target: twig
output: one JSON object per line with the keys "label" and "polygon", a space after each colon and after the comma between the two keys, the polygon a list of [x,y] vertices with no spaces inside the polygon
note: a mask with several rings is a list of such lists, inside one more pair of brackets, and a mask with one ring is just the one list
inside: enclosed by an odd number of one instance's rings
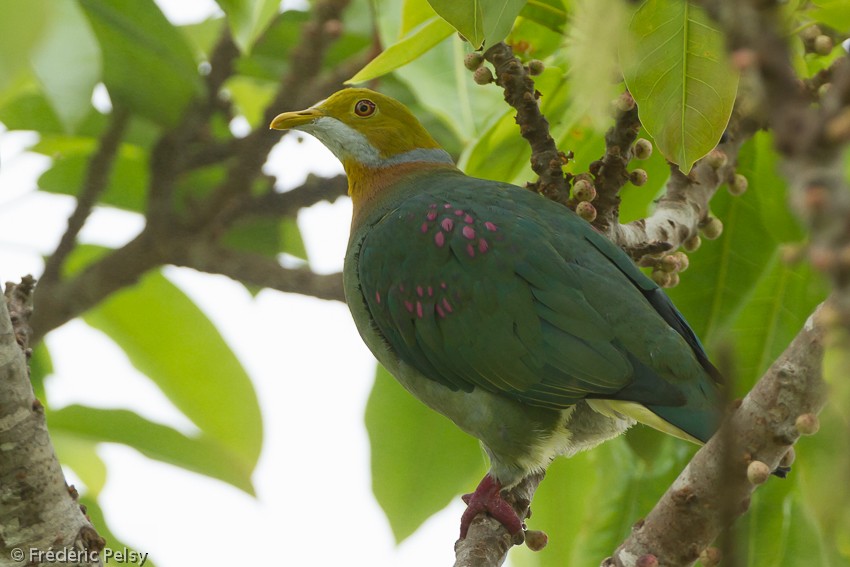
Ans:
{"label": "twig", "polygon": [[566,156],[558,150],[549,131],[549,125],[539,108],[538,99],[540,94],[536,89],[528,70],[514,54],[511,48],[501,41],[488,49],[483,55],[495,68],[496,83],[503,88],[505,101],[517,110],[516,121],[520,128],[520,133],[528,142],[532,148],[531,165],[532,169],[539,177],[538,181],[529,185],[529,189],[534,190],[555,201],[566,204],[569,198],[569,185],[561,167],[566,163]]}
{"label": "twig", "polygon": [[[702,552],[732,520],[724,511],[729,502],[735,503],[736,517],[747,510],[751,494],[759,482],[767,480],[766,475],[753,474],[754,468],[769,472],[777,467],[783,457],[805,429],[801,422],[817,423],[816,415],[825,403],[825,386],[821,377],[821,364],[824,345],[825,325],[818,320],[823,304],[809,319],[790,345],[733,412],[715,436],[698,452],[646,518],[636,524],[631,534],[604,563],[603,567],[633,567],[641,565],[687,566],[693,564]],[[733,474],[726,474],[727,455],[733,455]]]}
{"label": "twig", "polygon": [[601,160],[591,165],[591,173],[594,177],[594,183],[597,195],[593,202],[597,215],[592,224],[604,233],[608,233],[619,223],[619,193],[629,180],[627,167],[632,156],[631,148],[636,139],[641,126],[638,116],[638,110],[630,94],[625,92],[621,99],[631,103],[626,105],[626,109],[618,110],[615,117],[615,124],[605,133],[605,153]]}
{"label": "twig", "polygon": [[[471,523],[466,538],[458,540],[455,544],[456,559],[454,567],[495,567],[503,564],[511,547],[522,542],[522,538],[518,539],[511,535],[501,523],[486,514],[479,514]],[[523,518],[530,516],[530,503],[537,488],[544,477],[545,472],[527,476],[516,486],[504,493],[504,498],[514,509],[517,513],[518,517]]]}
{"label": "twig", "polygon": [[69,218],[67,228],[54,252],[47,261],[41,278],[45,285],[58,281],[65,261],[74,248],[77,237],[102,192],[107,188],[114,161],[120,147],[120,143],[128,122],[129,114],[121,108],[115,108],[111,114],[109,124],[100,140],[98,148],[89,162],[83,184],[78,194],[76,208]]}
{"label": "twig", "polygon": [[175,265],[189,267],[205,272],[225,275],[244,283],[286,292],[313,296],[321,299],[345,301],[341,273],[324,275],[315,273],[306,268],[296,269],[283,268],[275,259],[256,254],[234,251],[211,243],[193,242],[181,251],[174,251],[170,261]]}
{"label": "twig", "polygon": [[[55,564],[39,553],[64,551],[98,553],[106,543],[97,533],[82,511],[72,488],[67,486],[47,431],[43,406],[34,396],[26,361],[29,351],[21,337],[26,337],[26,319],[32,308],[33,278],[25,278],[20,285],[7,284],[4,298],[0,300],[0,382],[4,391],[0,411],[0,483],[3,488],[3,504],[0,508],[0,524],[3,528],[0,549],[4,564],[14,563],[25,564]],[[96,554],[72,563],[76,565],[102,565]]]}
{"label": "twig", "polygon": [[301,186],[281,193],[275,192],[269,192],[246,203],[238,213],[241,215],[273,216],[282,218],[294,216],[300,209],[308,207],[322,201],[334,202],[337,198],[347,195],[348,183],[346,175],[339,175],[328,178],[310,174]]}

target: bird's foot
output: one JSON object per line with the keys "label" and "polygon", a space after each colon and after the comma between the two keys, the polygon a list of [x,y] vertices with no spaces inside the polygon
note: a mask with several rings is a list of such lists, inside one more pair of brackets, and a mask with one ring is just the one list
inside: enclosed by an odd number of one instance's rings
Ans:
{"label": "bird's foot", "polygon": [[463,501],[468,505],[462,516],[460,538],[465,539],[470,525],[479,513],[486,512],[504,526],[510,534],[514,535],[522,530],[522,522],[518,515],[509,503],[501,497],[502,485],[488,474],[482,480],[474,492],[462,496]]}

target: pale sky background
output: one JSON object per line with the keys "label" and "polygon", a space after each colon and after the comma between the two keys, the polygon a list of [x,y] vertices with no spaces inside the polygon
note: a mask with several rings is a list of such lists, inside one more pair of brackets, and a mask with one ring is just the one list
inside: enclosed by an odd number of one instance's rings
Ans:
{"label": "pale sky background", "polygon": [[[254,476],[256,499],[220,482],[151,460],[124,445],[102,444],[98,452],[108,465],[109,479],[99,499],[113,533],[163,567],[246,565],[348,565],[393,566],[416,567],[451,565],[463,504],[458,499],[397,548],[386,519],[371,494],[368,441],[362,416],[373,379],[374,359],[362,343],[344,304],[266,290],[253,298],[243,287],[224,277],[201,274],[187,269],[167,268],[166,275],[192,297],[218,327],[254,381],[263,411],[265,438],[262,456]],[[102,334],[76,320],[47,335],[56,370],[46,385],[55,408],[75,403],[101,407],[131,409],[153,420],[191,431],[192,426],[151,382],[132,368],[122,351]],[[36,193],[36,179],[49,166],[48,158],[22,151],[36,139],[34,134],[4,131],[0,125],[0,283],[28,274],[39,275],[43,268],[41,256],[54,250],[75,204],[72,198]],[[298,217],[314,270],[325,273],[341,270],[352,208],[346,198],[333,205],[317,204]],[[273,151],[266,167],[287,188],[299,185],[310,171],[327,175],[342,172],[338,161],[309,136],[301,145],[288,138]],[[141,215],[96,208],[80,236],[82,242],[120,247],[142,229]],[[201,20],[218,9],[213,0],[156,0],[173,22],[186,23]]]}

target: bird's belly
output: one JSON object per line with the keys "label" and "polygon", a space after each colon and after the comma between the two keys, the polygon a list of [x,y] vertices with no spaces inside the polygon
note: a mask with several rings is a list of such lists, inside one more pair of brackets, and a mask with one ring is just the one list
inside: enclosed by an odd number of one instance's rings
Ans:
{"label": "bird's belly", "polygon": [[545,470],[553,459],[559,456],[571,456],[621,434],[636,422],[630,417],[605,415],[593,410],[584,402],[559,410],[537,407],[477,388],[471,392],[455,391],[426,378],[403,362],[390,371],[408,391],[431,408],[450,419],[462,430],[480,440],[491,461],[490,473],[506,487],[513,485],[529,474]]}

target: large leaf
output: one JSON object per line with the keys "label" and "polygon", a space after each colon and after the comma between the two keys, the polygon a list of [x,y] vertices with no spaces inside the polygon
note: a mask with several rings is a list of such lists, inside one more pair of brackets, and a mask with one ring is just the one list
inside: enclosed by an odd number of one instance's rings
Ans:
{"label": "large leaf", "polygon": [[42,39],[55,3],[50,0],[30,0],[23,2],[16,0],[0,0],[0,56],[0,100],[4,99],[5,90],[14,87],[19,80],[21,74],[26,71],[30,53],[36,48]]}
{"label": "large leaf", "polygon": [[395,538],[399,542],[411,534],[430,516],[444,507],[461,492],[471,490],[485,472],[484,461],[476,440],[462,432],[447,419],[426,407],[402,388],[386,370],[379,366],[376,374],[375,383],[367,404],[365,419],[371,446],[373,492],[389,520]]}
{"label": "large leaf", "polygon": [[266,28],[277,13],[280,0],[216,0],[219,5],[225,13],[235,42],[243,52],[249,52],[255,41]]}
{"label": "large leaf", "polygon": [[520,13],[522,17],[533,21],[559,34],[563,34],[567,16],[563,1],[557,0],[528,0]]}
{"label": "large leaf", "polygon": [[470,42],[474,49],[487,48],[503,40],[509,33],[517,16],[525,5],[525,0],[472,0],[464,2],[458,2],[454,0],[427,0],[439,15],[452,25],[460,34]]}
{"label": "large leaf", "polygon": [[350,84],[362,83],[390,72],[416,59],[434,47],[443,40],[451,35],[452,27],[438,17],[434,16],[418,27],[396,43],[388,47],[377,57],[371,61],[353,77],[346,82]]}
{"label": "large leaf", "polygon": [[80,0],[100,43],[104,58],[104,81],[114,102],[123,105],[157,123],[168,126],[176,124],[190,101],[201,94],[201,83],[193,53],[182,34],[165,17],[152,0]]}
{"label": "large leaf", "polygon": [[[136,449],[148,457],[224,481],[253,495],[251,479],[254,463],[250,463],[239,452],[208,435],[202,434],[196,437],[189,437],[167,426],[152,422],[131,411],[125,410],[92,408],[78,405],[73,405],[49,413],[48,420],[52,434],[58,434],[63,441],[74,440],[66,448],[86,442],[91,443],[111,442],[124,444]],[[73,457],[68,464],[81,472],[84,481],[94,477]],[[102,484],[91,487],[95,494]],[[96,475],[105,475],[105,470]]]}
{"label": "large leaf", "polygon": [[95,85],[101,79],[101,53],[93,32],[78,3],[65,1],[52,3],[49,22],[44,31],[44,39],[31,54],[32,64],[36,75],[43,86],[45,94],[68,131],[72,131],[80,124],[90,111],[92,92]]}
{"label": "large leaf", "polygon": [[[207,436],[229,451],[239,467],[250,470],[256,464],[262,446],[262,422],[257,397],[249,378],[241,364],[210,320],[186,295],[159,272],[149,272],[135,286],[124,289],[112,295],[85,314],[84,319],[88,324],[102,331],[124,350],[133,365],[157,384],[170,400]],[[93,247],[82,247],[69,259],[68,270],[74,272],[104,252]]]}
{"label": "large leaf", "polygon": [[624,76],[628,87],[638,104],[641,120],[664,155],[687,173],[695,161],[708,153],[718,142],[728,122],[736,94],[738,75],[728,62],[723,36],[703,10],[693,4],[679,0],[648,0],[635,13],[630,26],[633,37],[633,49],[621,51]]}

